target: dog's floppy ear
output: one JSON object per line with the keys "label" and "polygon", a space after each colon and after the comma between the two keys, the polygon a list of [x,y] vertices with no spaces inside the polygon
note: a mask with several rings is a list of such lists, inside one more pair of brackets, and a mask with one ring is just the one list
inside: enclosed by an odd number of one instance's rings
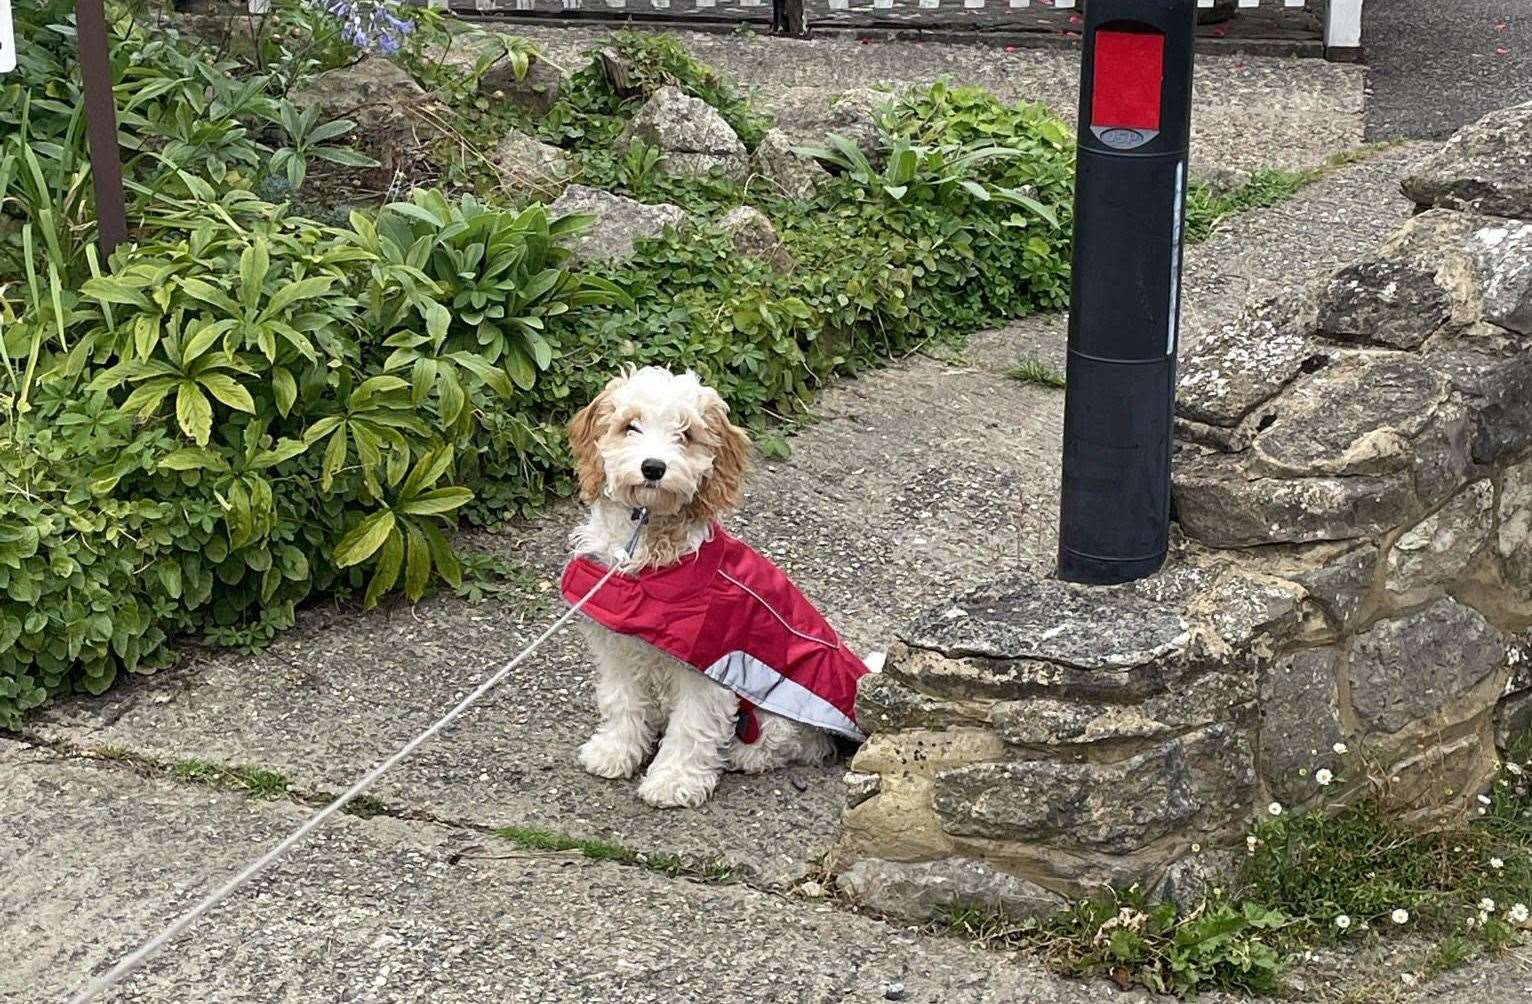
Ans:
{"label": "dog's floppy ear", "polygon": [[735,509],[741,504],[750,443],[748,435],[729,420],[727,406],[717,392],[707,389],[703,400],[702,415],[710,437],[714,441],[712,469],[687,509],[687,516],[697,519],[722,515]]}
{"label": "dog's floppy ear", "polygon": [[605,481],[605,470],[598,442],[606,434],[613,412],[612,395],[625,378],[613,378],[592,401],[575,415],[568,425],[568,436],[575,464],[581,500],[587,503],[595,501],[601,494]]}

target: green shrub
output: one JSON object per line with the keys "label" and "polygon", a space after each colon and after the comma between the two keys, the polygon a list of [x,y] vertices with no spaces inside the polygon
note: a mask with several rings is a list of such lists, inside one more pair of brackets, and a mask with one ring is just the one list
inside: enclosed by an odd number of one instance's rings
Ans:
{"label": "green shrub", "polygon": [[[576,217],[550,222],[541,206],[510,214],[424,192],[384,210],[376,223],[357,213],[351,229],[328,228],[236,191],[219,202],[162,209],[155,238],[115,254],[112,273],[87,280],[62,314],[33,312],[7,328],[8,420],[0,430],[6,480],[0,491],[0,585],[9,599],[0,616],[0,723],[71,685],[99,692],[117,672],[158,666],[166,636],[195,631],[225,642],[256,641],[291,623],[294,605],[315,590],[361,587],[368,607],[399,584],[411,599],[421,596],[433,571],[456,584],[459,566],[442,532],[444,518],[470,500],[453,459],[481,436],[479,415],[501,415],[552,357],[544,331],[571,308],[624,298],[612,286],[567,272],[560,237],[583,222]],[[10,359],[37,359],[35,392]]]}

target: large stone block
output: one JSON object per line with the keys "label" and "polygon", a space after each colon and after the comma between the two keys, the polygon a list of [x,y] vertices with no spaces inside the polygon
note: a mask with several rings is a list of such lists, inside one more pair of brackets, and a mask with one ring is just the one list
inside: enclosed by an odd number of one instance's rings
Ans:
{"label": "large stone block", "polygon": [[793,198],[812,199],[820,186],[829,180],[830,175],[818,162],[798,154],[792,141],[784,131],[774,128],[766,132],[756,149],[752,161],[754,171],[772,185],[782,194]]}
{"label": "large stone block", "polygon": [[1427,718],[1468,693],[1507,665],[1506,639],[1477,612],[1450,599],[1440,599],[1421,610],[1377,624],[1353,640],[1349,671],[1352,704],[1365,731],[1390,733]]}
{"label": "large stone block", "polygon": [[1025,701],[999,702],[992,707],[995,730],[1006,743],[1027,747],[1048,747],[1122,743],[1156,738],[1230,719],[1255,698],[1255,676],[1251,671],[1213,672],[1202,677],[1178,681],[1173,689],[1132,704],[1065,700],[1043,697]]}
{"label": "large stone block", "polygon": [[1148,665],[1184,649],[1188,626],[1174,607],[1149,601],[1126,589],[1104,589],[1075,586],[1059,580],[1009,580],[979,587],[921,618],[908,635],[911,647],[939,652],[951,657],[975,657],[1005,660],[1036,660],[1083,669],[1108,669]]}
{"label": "large stone block", "polygon": [[1170,834],[1212,832],[1247,807],[1253,771],[1245,738],[1233,724],[1219,723],[1169,741],[1115,763],[1065,762],[1048,759],[978,764],[943,772],[936,777],[932,802],[944,831],[954,836],[1046,844],[1054,847],[1128,854]]}
{"label": "large stone block", "polygon": [[895,916],[924,919],[946,908],[982,908],[1015,917],[1052,915],[1067,906],[1063,898],[1026,879],[988,866],[976,859],[956,858],[925,862],[895,862],[876,859],[860,859],[837,876],[837,887],[861,906]]}
{"label": "large stone block", "polygon": [[1227,455],[1182,449],[1173,472],[1173,493],[1180,526],[1189,537],[1213,547],[1234,548],[1273,543],[1303,543],[1371,538],[1411,520],[1423,510],[1415,494],[1414,480],[1408,472],[1340,477],[1285,478],[1262,477],[1249,472],[1241,460]]}
{"label": "large stone block", "polygon": [[1414,462],[1413,440],[1433,421],[1436,408],[1445,399],[1445,383],[1415,356],[1402,353],[1345,355],[1317,373],[1293,385],[1275,407],[1275,419],[1255,438],[1251,474],[1285,477],[1385,475],[1410,469]]}
{"label": "large stone block", "polygon": [[1446,145],[1415,167],[1402,183],[1406,195],[1421,206],[1449,207],[1518,218],[1532,218],[1532,102],[1494,111],[1457,132]]}
{"label": "large stone block", "polygon": [[1494,522],[1494,486],[1489,480],[1476,482],[1457,494],[1443,507],[1401,535],[1388,553],[1386,586],[1390,593],[1408,595],[1448,586],[1461,577],[1486,544]]}
{"label": "large stone block", "polygon": [[1338,673],[1341,655],[1334,646],[1299,650],[1281,657],[1267,667],[1261,676],[1257,749],[1262,779],[1274,797],[1285,803],[1303,804],[1318,794],[1311,775],[1320,766],[1334,766],[1333,746],[1344,739],[1338,704]]}
{"label": "large stone block", "polygon": [[1379,556],[1379,549],[1371,543],[1364,543],[1322,562],[1313,568],[1294,574],[1291,578],[1307,591],[1309,596],[1325,613],[1339,630],[1350,630],[1365,613],[1369,596],[1376,582]]}
{"label": "large stone block", "polygon": [[1215,426],[1230,427],[1277,394],[1303,373],[1320,368],[1327,362],[1330,350],[1313,341],[1314,308],[1300,293],[1286,293],[1246,309],[1237,318],[1201,340],[1190,355],[1178,365],[1177,412],[1181,417]]}

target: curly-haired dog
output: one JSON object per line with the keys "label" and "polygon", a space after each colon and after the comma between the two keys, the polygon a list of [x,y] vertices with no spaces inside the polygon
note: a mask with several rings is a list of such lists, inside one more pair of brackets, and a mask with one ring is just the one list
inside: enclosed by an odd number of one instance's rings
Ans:
{"label": "curly-haired dog", "polygon": [[[696,806],[707,800],[725,768],[755,773],[795,763],[820,763],[835,754],[831,733],[861,739],[854,717],[855,683],[868,667],[844,646],[825,620],[772,563],[724,531],[718,520],[740,504],[749,439],[729,420],[726,403],[692,373],[675,374],[652,366],[616,377],[569,425],[582,499],[590,505],[589,519],[571,535],[575,556],[564,573],[563,594],[573,603],[587,594],[614,563],[622,570],[589,599],[582,625],[596,661],[595,691],[601,724],[577,753],[582,767],[605,779],[632,777],[659,744],[637,793],[654,806]],[[649,515],[633,555],[625,552],[642,511]]]}

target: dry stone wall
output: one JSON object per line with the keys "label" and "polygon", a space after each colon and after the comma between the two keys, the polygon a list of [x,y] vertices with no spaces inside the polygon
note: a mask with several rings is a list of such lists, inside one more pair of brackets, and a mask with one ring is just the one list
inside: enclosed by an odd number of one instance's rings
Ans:
{"label": "dry stone wall", "polygon": [[[1252,816],[1273,801],[1290,809],[1378,790],[1404,815],[1425,824],[1471,815],[1505,748],[1532,729],[1532,223],[1532,104],[1499,112],[1468,128],[1404,182],[1421,211],[1383,248],[1316,285],[1253,306],[1181,362],[1174,495],[1179,532],[1173,558],[1158,576],[1126,586],[1090,589],[1042,579],[999,582],[958,597],[918,622],[859,694],[859,717],[872,736],[854,760],[837,859],[842,887],[874,908],[915,916],[952,903],[1034,913],[1106,887],[1136,884],[1187,897],[1236,866]],[[1321,790],[1313,774],[1322,767],[1343,780]]]}

